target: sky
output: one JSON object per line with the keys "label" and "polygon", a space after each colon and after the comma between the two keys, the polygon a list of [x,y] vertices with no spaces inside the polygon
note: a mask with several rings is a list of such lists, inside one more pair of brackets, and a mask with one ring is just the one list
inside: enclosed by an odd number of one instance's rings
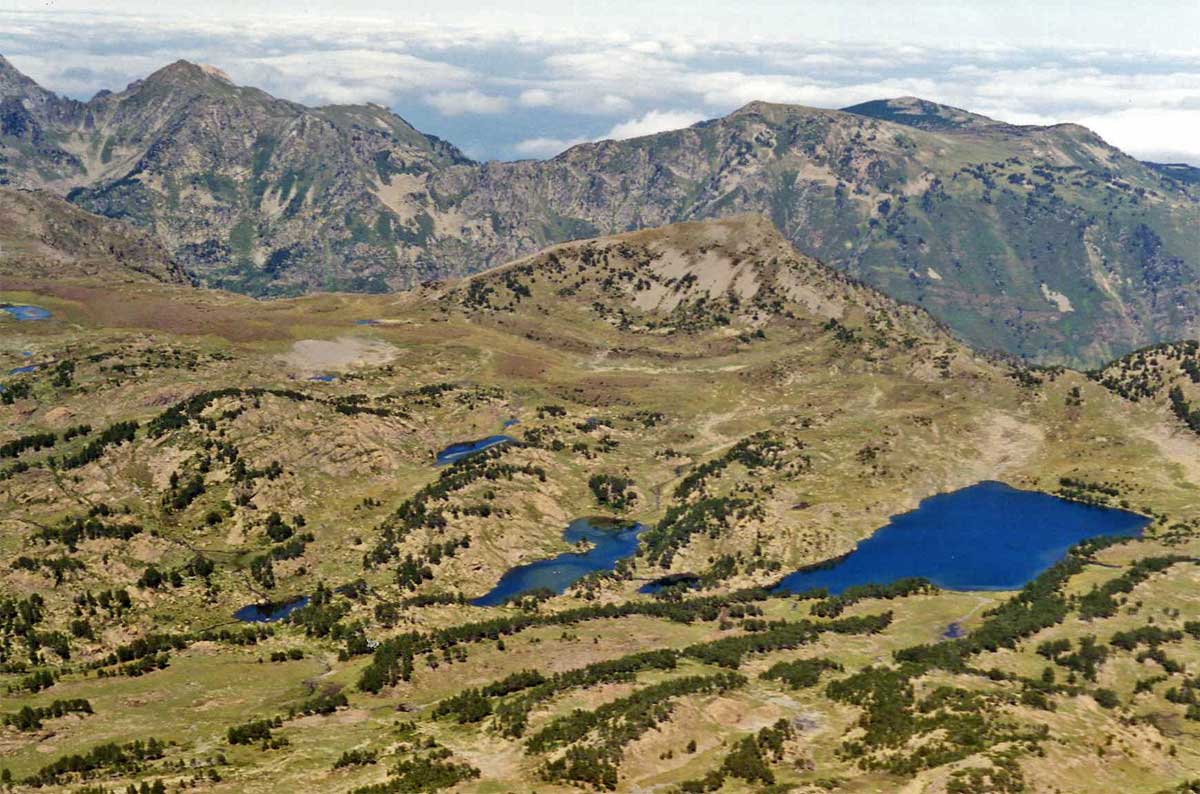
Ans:
{"label": "sky", "polygon": [[449,140],[474,159],[546,158],[582,141],[643,135],[722,116],[754,99],[835,108],[873,99],[913,95],[1021,124],[1081,123],[1140,159],[1200,163],[1200,0],[1151,2],[986,0],[913,2],[765,0],[755,2],[572,0],[393,2],[173,0],[0,0],[0,54],[50,90],[85,100],[101,89],[116,90],[179,58],[215,65],[234,80],[304,104],[375,102],[387,106],[419,129]]}

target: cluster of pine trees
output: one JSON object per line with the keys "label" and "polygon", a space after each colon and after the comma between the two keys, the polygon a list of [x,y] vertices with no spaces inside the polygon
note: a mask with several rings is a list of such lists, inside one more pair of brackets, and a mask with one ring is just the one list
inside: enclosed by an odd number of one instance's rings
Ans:
{"label": "cluster of pine trees", "polygon": [[124,744],[108,743],[96,746],[86,753],[65,755],[21,781],[26,785],[37,787],[58,785],[71,775],[86,776],[91,773],[102,770],[113,773],[130,774],[141,770],[145,762],[162,758],[166,745],[154,738],[144,741],[138,740]]}
{"label": "cluster of pine trees", "polygon": [[624,747],[667,719],[673,711],[672,701],[688,695],[721,693],[744,686],[747,680],[737,673],[725,672],[707,676],[690,676],[673,679],[641,688],[630,695],[604,704],[591,711],[577,709],[570,714],[553,720],[526,740],[525,747],[531,753],[544,753],[565,746],[565,755],[547,762],[541,770],[547,780],[580,783],[611,790],[616,788],[618,767]]}
{"label": "cluster of pine trees", "polygon": [[381,641],[374,652],[374,658],[360,676],[358,686],[362,691],[377,692],[402,680],[409,681],[414,668],[413,659],[435,649],[488,640],[494,641],[533,627],[551,625],[570,625],[584,621],[643,615],[683,623],[718,620],[731,605],[747,605],[772,598],[785,598],[789,596],[762,588],[751,588],[717,596],[703,596],[679,601],[629,602],[581,607],[554,613],[513,615],[449,627],[425,634],[414,631]]}
{"label": "cluster of pine trees", "polygon": [[12,726],[21,731],[31,731],[40,730],[43,726],[43,720],[60,717],[70,713],[90,714],[94,713],[90,702],[85,699],[57,699],[47,706],[33,707],[26,705],[17,712],[3,715],[3,724]]}

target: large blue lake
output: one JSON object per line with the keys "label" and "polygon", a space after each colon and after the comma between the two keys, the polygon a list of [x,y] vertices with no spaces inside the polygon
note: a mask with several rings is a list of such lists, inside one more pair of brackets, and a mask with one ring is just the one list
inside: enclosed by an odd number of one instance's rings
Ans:
{"label": "large blue lake", "polygon": [[587,540],[593,547],[584,553],[565,553],[549,559],[515,567],[506,572],[492,590],[470,603],[480,606],[497,606],[515,595],[543,588],[559,593],[564,592],[568,586],[589,573],[602,570],[612,570],[620,559],[631,557],[636,553],[639,533],[645,528],[640,524],[617,522],[609,519],[583,518],[570,522],[562,535],[569,544]]}
{"label": "large blue lake", "polygon": [[885,584],[907,577],[925,577],[944,589],[955,590],[1016,590],[1063,557],[1070,547],[1087,538],[1104,535],[1136,536],[1150,519],[1127,511],[1089,506],[1037,492],[1016,489],[1002,483],[989,481],[923,500],[917,509],[897,516],[843,558],[787,575],[776,587],[793,593],[823,587],[834,595],[855,584]]}

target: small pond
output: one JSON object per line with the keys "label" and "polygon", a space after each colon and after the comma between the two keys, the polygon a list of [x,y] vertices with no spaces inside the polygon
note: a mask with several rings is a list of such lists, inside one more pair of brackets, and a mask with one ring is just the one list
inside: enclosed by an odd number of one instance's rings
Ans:
{"label": "small pond", "polygon": [[499,434],[481,439],[451,444],[436,454],[436,465],[447,465],[494,446],[514,441],[513,437],[507,435]]}
{"label": "small pond", "polygon": [[310,601],[306,595],[289,601],[274,603],[261,603],[246,605],[233,614],[238,621],[259,623],[270,622],[276,622],[285,618],[293,612],[305,606]]}
{"label": "small pond", "polygon": [[515,567],[506,572],[492,590],[470,603],[480,606],[497,606],[515,595],[544,588],[561,594],[571,584],[589,573],[614,569],[619,560],[635,555],[638,544],[638,535],[645,529],[644,525],[599,518],[582,518],[571,522],[563,532],[563,538],[569,543],[588,542],[592,547],[584,553],[569,552],[547,559]]}
{"label": "small pond", "polygon": [[956,621],[948,624],[941,636],[944,639],[957,639],[966,636],[966,632],[961,623]]}
{"label": "small pond", "polygon": [[0,310],[9,314],[19,321],[24,321],[45,320],[51,318],[51,313],[47,310],[41,307],[25,305],[2,305]]}
{"label": "small pond", "polygon": [[907,577],[925,577],[944,589],[955,590],[1016,590],[1062,558],[1070,547],[1095,535],[1137,536],[1150,519],[1127,511],[1085,505],[1038,492],[1019,490],[1002,483],[989,481],[924,499],[915,510],[897,516],[844,557],[792,573],[781,580],[777,588],[794,593],[824,587],[833,595],[858,584],[885,584]]}
{"label": "small pond", "polygon": [[10,369],[9,372],[10,375],[31,373],[37,370],[40,366],[36,365],[26,365]]}
{"label": "small pond", "polygon": [[639,588],[638,593],[651,594],[668,587],[694,588],[701,583],[701,577],[691,572],[682,572],[684,573],[669,574],[653,579]]}

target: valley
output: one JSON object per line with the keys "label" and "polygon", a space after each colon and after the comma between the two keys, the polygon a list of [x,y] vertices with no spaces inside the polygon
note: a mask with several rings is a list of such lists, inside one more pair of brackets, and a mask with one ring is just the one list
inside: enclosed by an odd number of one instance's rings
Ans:
{"label": "valley", "polygon": [[[1151,347],[1087,372],[974,350],[935,317],[800,253],[768,218],[742,214],[554,245],[495,268],[390,294],[320,293],[266,301],[189,284],[164,248],[145,248],[132,269],[114,246],[79,253],[75,239],[42,235],[35,244],[85,266],[39,271],[45,254],[10,257],[0,269],[0,305],[41,309],[28,319],[0,313],[0,612],[0,770],[14,791],[178,791],[479,792],[661,791],[668,792],[1094,792],[1097,778],[1124,792],[1183,792],[1200,770],[1200,731],[1194,691],[1199,632],[1200,461],[1200,351],[1189,341]],[[1122,537],[1065,538],[1005,589],[940,588],[927,579],[789,592],[772,588],[791,572],[859,553],[921,503],[994,481],[1063,509],[1124,517]],[[513,569],[597,548],[608,539],[563,531],[580,517],[644,527],[595,572],[478,606]],[[130,227],[100,221],[85,239],[125,239]],[[72,217],[69,204],[50,202],[53,217]]]}

